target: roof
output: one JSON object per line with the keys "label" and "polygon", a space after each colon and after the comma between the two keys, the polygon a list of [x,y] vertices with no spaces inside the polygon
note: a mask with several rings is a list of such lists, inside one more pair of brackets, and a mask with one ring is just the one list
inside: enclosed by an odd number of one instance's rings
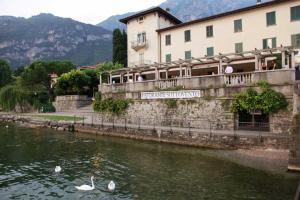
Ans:
{"label": "roof", "polygon": [[178,24],[183,23],[180,20],[167,11],[159,7],[156,7],[149,9],[135,14],[119,20],[121,22],[125,24],[127,24],[128,21],[135,18],[145,15],[150,13],[157,12],[163,15],[172,21],[176,24]]}
{"label": "roof", "polygon": [[95,69],[98,67],[96,66],[81,66],[77,68],[81,70],[88,69]]}
{"label": "roof", "polygon": [[163,32],[169,30],[175,29],[177,28],[186,26],[197,23],[207,21],[214,19],[223,17],[239,13],[265,7],[279,4],[284,3],[291,1],[296,1],[294,0],[274,0],[269,2],[257,4],[252,6],[246,7],[239,9],[227,12],[222,13],[215,15],[203,18],[198,19],[191,21],[183,23],[173,26],[157,30],[157,32]]}

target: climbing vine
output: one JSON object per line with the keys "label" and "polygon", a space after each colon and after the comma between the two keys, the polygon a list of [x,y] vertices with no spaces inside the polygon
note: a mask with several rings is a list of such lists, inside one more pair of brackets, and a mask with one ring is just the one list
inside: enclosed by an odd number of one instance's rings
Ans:
{"label": "climbing vine", "polygon": [[288,103],[286,99],[283,94],[272,89],[268,83],[264,81],[260,81],[257,85],[260,89],[260,91],[258,91],[252,88],[250,88],[245,91],[238,93],[234,96],[234,99],[232,104],[231,111],[236,113],[238,112],[245,111],[249,113],[255,111],[261,111],[265,114],[273,113],[278,111],[279,110],[284,108],[287,107]]}
{"label": "climbing vine", "polygon": [[130,100],[116,99],[110,98],[104,99],[102,100],[100,95],[98,96],[96,96],[94,101],[93,104],[93,109],[97,112],[103,113],[107,113],[118,116],[125,113],[131,102]]}

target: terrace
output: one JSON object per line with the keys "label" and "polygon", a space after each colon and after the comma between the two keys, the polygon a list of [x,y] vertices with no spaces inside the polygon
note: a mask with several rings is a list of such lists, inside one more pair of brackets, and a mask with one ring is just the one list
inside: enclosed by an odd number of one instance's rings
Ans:
{"label": "terrace", "polygon": [[[156,63],[149,65],[141,65],[134,68],[125,68],[120,70],[105,72],[100,76],[100,81],[99,90],[104,94],[118,92],[118,91],[135,92],[154,91],[177,87],[185,89],[200,89],[242,86],[250,85],[259,81],[264,80],[275,85],[281,85],[294,82],[295,78],[295,55],[296,51],[290,47],[281,47],[271,49],[257,50],[239,53],[225,54],[221,54],[211,57],[193,58],[189,60],[184,60],[180,59],[169,63]],[[233,71],[229,73],[226,70],[229,66]],[[102,81],[103,76],[106,81]]]}

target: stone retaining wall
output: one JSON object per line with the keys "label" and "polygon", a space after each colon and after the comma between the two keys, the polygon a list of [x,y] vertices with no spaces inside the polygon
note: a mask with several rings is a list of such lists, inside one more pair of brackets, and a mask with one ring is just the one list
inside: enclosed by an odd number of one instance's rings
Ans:
{"label": "stone retaining wall", "polygon": [[91,98],[81,95],[68,95],[64,96],[57,96],[55,101],[53,104],[57,112],[72,111],[76,110],[77,109],[91,104],[92,102]]}

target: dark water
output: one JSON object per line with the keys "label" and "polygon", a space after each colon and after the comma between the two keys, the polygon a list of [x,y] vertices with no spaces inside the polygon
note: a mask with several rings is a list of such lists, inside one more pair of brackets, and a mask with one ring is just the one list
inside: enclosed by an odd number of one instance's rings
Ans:
{"label": "dark water", "polygon": [[[204,150],[183,147],[172,145],[164,145],[113,138],[85,135],[72,135],[45,129],[30,129],[11,126],[7,129],[1,124],[0,131],[0,199],[138,199],[178,199],[217,200],[257,199],[264,200],[286,200],[293,199],[298,181],[294,176],[289,177],[280,175],[276,175],[238,165],[225,160],[220,160],[211,156]],[[85,184],[90,184],[90,178],[93,174],[95,178],[96,189],[89,192],[81,192],[76,190],[74,186]],[[112,193],[107,191],[107,185],[111,179],[116,182],[116,190]],[[54,174],[55,165],[60,165],[63,169],[60,174]]]}

